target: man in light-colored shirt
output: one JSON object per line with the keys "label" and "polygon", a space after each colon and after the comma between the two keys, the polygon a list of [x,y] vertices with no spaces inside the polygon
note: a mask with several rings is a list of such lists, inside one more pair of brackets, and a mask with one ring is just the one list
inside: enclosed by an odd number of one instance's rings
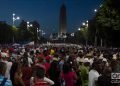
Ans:
{"label": "man in light-colored shirt", "polygon": [[28,58],[28,65],[30,68],[33,63],[32,59],[29,57]]}
{"label": "man in light-colored shirt", "polygon": [[96,86],[96,83],[98,79],[99,75],[99,73],[95,70],[92,69],[89,73],[89,85],[87,86]]}
{"label": "man in light-colored shirt", "polygon": [[92,67],[92,68],[89,73],[89,78],[88,76],[89,80],[88,86],[98,86],[96,85],[97,83],[98,77],[100,76],[98,72],[99,68],[99,63],[98,62],[93,62]]}
{"label": "man in light-colored shirt", "polygon": [[12,64],[12,62],[9,62],[7,59],[9,58],[7,54],[7,53],[2,52],[1,55],[2,58],[1,59],[2,62],[6,63],[7,67],[5,74],[5,77],[9,79],[10,79],[10,73],[9,72],[11,68]]}
{"label": "man in light-colored shirt", "polygon": [[[7,68],[7,64],[4,62],[0,62],[0,86],[12,86],[12,83],[10,79],[9,79],[5,77],[5,71]],[[5,80],[5,78],[7,79],[6,80],[4,84],[3,85],[3,80]]]}

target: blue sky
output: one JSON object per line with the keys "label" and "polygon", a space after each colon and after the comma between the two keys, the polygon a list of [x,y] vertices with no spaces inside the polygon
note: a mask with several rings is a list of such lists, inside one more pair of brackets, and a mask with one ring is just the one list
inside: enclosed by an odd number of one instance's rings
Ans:
{"label": "blue sky", "polygon": [[99,8],[99,7],[102,3],[102,0],[0,0],[0,21],[6,21],[8,24],[12,25],[12,13],[14,13],[22,19],[20,20],[19,21],[15,21],[16,27],[21,21],[22,20],[30,21],[34,21],[35,20],[39,22],[41,26],[41,30],[42,28],[46,33],[50,34],[52,32],[58,32],[59,26],[59,16],[60,6],[64,3],[65,3],[67,11],[67,31],[69,32],[73,32],[77,30],[77,29],[81,24],[83,22],[90,19],[95,15],[94,10],[94,9]]}

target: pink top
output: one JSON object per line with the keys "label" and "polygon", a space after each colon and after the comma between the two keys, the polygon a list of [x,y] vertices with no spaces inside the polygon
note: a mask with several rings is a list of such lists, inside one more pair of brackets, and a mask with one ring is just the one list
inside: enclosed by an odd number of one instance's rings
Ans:
{"label": "pink top", "polygon": [[75,72],[69,71],[71,72],[69,72],[66,74],[62,73],[62,77],[65,81],[65,85],[68,86],[76,86],[75,83],[76,85],[76,81],[77,77]]}

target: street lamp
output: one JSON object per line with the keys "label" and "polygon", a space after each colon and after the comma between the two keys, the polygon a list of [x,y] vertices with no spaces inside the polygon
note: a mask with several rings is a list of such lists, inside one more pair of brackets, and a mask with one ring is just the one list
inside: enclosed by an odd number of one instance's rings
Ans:
{"label": "street lamp", "polygon": [[82,30],[80,29],[82,28],[78,28],[78,31]]}
{"label": "street lamp", "polygon": [[94,9],[95,14],[97,11],[97,9]]}
{"label": "street lamp", "polygon": [[83,21],[82,25],[85,26],[86,25]]}
{"label": "street lamp", "polygon": [[29,23],[31,22],[27,21],[27,29],[30,29],[28,28],[33,26],[33,25]]}
{"label": "street lamp", "polygon": [[88,23],[88,19],[86,22]]}
{"label": "street lamp", "polygon": [[13,22],[13,26],[15,26],[14,23],[15,21],[20,19],[20,17],[15,17],[15,13],[13,13],[13,19],[12,17]]}
{"label": "street lamp", "polygon": [[88,29],[88,25],[89,21],[87,19],[86,23],[87,21],[87,23],[86,25]]}

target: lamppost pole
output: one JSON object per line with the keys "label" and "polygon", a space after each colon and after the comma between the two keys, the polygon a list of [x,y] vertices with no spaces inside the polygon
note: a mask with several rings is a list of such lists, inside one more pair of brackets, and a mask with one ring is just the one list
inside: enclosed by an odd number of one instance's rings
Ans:
{"label": "lamppost pole", "polygon": [[[20,17],[15,17],[15,13],[13,13],[12,16],[12,22],[13,22],[12,26],[15,27],[14,21],[15,23],[15,21],[20,19]],[[14,44],[14,32],[13,34],[13,38],[12,39]]]}
{"label": "lamppost pole", "polygon": [[[97,46],[97,34],[98,32],[96,27],[95,34],[94,45],[95,46]],[[96,14],[97,10],[97,9],[95,9],[94,11]]]}
{"label": "lamppost pole", "polygon": [[88,19],[86,22],[86,47],[88,44]]}
{"label": "lamppost pole", "polygon": [[29,29],[29,22],[27,20],[27,29]]}
{"label": "lamppost pole", "polygon": [[88,19],[87,21],[82,23],[82,24],[84,27],[83,32],[85,40],[86,46],[88,45]]}
{"label": "lamppost pole", "polygon": [[14,12],[13,15],[13,25],[14,27],[15,16]]}
{"label": "lamppost pole", "polygon": [[[42,36],[42,30],[41,30],[38,28],[37,27],[36,38],[37,42],[41,39],[40,34],[41,34]],[[40,32],[41,32],[41,33],[40,33]]]}
{"label": "lamppost pole", "polygon": [[37,28],[37,42],[39,39],[39,28]]}

